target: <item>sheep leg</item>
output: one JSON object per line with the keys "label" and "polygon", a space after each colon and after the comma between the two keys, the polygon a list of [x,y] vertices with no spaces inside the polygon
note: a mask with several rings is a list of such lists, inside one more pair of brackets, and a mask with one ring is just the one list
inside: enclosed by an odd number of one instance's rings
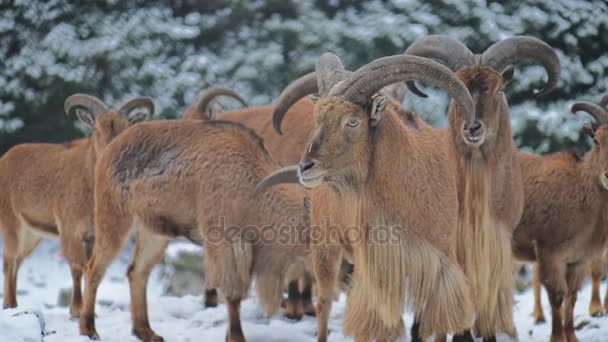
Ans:
{"label": "sheep leg", "polygon": [[131,308],[133,324],[133,334],[145,342],[160,342],[164,340],[161,336],[157,335],[150,327],[148,316],[147,300],[146,289],[150,273],[154,266],[162,259],[165,250],[168,244],[168,239],[139,230],[137,235],[135,251],[133,260],[128,270],[127,275],[129,280],[131,300]]}
{"label": "sheep leg", "polygon": [[412,342],[421,342],[423,341],[420,335],[420,323],[418,319],[419,318],[414,318],[414,322],[413,323],[410,331],[411,339]]}
{"label": "sheep leg", "polygon": [[[62,228],[60,231],[65,232],[61,237],[61,241],[60,241],[62,253],[69,262],[73,285],[72,288],[72,296],[70,308],[70,315],[72,319],[77,319],[80,315],[82,304],[82,288],[81,284],[82,280],[83,272],[86,267],[87,256],[84,245],[82,235],[78,234],[77,227],[80,225],[71,223],[67,224],[62,223],[58,217],[57,221]],[[90,222],[87,226],[91,226]]]}
{"label": "sheep leg", "polygon": [[23,260],[32,253],[42,239],[26,229],[20,229],[17,233],[7,232],[3,233],[5,245],[3,264],[4,282],[4,295],[3,308],[12,308],[17,307],[17,301],[16,297],[17,291],[17,277],[19,269]]}
{"label": "sheep leg", "polygon": [[216,289],[212,288],[207,288],[205,292],[204,305],[208,308],[213,307],[217,307],[219,301],[218,298],[218,294]]}
{"label": "sheep leg", "polygon": [[285,303],[285,309],[284,313],[285,317],[290,319],[301,320],[304,314],[304,310],[302,301],[302,297],[300,293],[299,288],[298,279],[291,281],[288,285],[288,297]]}
{"label": "sheep leg", "polygon": [[543,310],[542,305],[542,294],[541,292],[542,288],[540,280],[540,272],[538,263],[533,264],[533,276],[532,280],[533,284],[534,304],[534,320],[535,324],[543,323],[546,321]]}
{"label": "sheep leg", "polygon": [[17,258],[8,256],[5,252],[3,260],[4,286],[4,294],[3,307],[4,309],[17,307],[16,293],[17,283],[17,275],[18,271]]}
{"label": "sheep leg", "polygon": [[329,316],[332,305],[333,295],[336,285],[341,263],[341,248],[337,245],[314,245],[311,252],[312,256],[313,269],[317,282],[318,295],[317,302],[317,338],[318,342],[327,342]]}
{"label": "sheep leg", "polygon": [[566,278],[568,290],[564,305],[564,329],[566,336],[566,340],[569,342],[579,342],[575,335],[574,321],[574,317],[573,313],[575,304],[577,299],[577,291],[581,288],[584,281],[588,275],[588,270],[589,268],[587,264],[581,263],[583,264],[572,264],[567,266]]}
{"label": "sheep leg", "polygon": [[241,325],[240,316],[240,299],[238,300],[229,300],[227,304],[228,309],[229,323],[227,335],[226,340],[228,342],[245,342],[245,340]]}
{"label": "sheep leg", "polygon": [[605,313],[604,308],[602,305],[600,295],[600,288],[601,278],[603,277],[604,269],[604,262],[603,258],[599,258],[593,261],[591,269],[592,287],[592,294],[591,301],[589,307],[589,314],[593,317],[603,316]]}
{"label": "sheep leg", "polygon": [[310,316],[316,316],[316,311],[312,299],[312,280],[310,276],[306,276],[302,279],[303,283],[303,288],[301,293],[303,305],[304,313]]}
{"label": "sheep leg", "polygon": [[85,278],[85,292],[83,304],[80,317],[80,334],[95,340],[100,338],[95,328],[95,304],[97,289],[108,267],[114,258],[118,255],[128,236],[133,219],[132,217],[121,213],[121,209],[113,206],[111,202],[101,196],[102,200],[96,198],[96,202],[99,204],[96,209],[96,230],[93,251],[92,255],[88,263]]}
{"label": "sheep leg", "polygon": [[83,268],[80,264],[70,263],[70,268],[73,284],[72,297],[70,310],[70,314],[73,319],[79,318],[82,305],[82,288],[81,284],[83,272]]}
{"label": "sheep leg", "polygon": [[539,258],[540,277],[543,284],[547,290],[551,306],[552,318],[552,325],[551,342],[566,342],[564,331],[562,313],[561,309],[565,293],[566,293],[567,285],[565,280],[566,276],[565,271],[565,265],[561,264],[559,260],[553,260],[549,258]]}
{"label": "sheep leg", "polygon": [[566,296],[564,305],[565,305],[564,312],[565,316],[564,323],[564,327],[566,338],[568,342],[579,342],[575,335],[574,320],[573,314],[574,308],[577,298],[577,294],[575,291],[574,293],[570,293]]}

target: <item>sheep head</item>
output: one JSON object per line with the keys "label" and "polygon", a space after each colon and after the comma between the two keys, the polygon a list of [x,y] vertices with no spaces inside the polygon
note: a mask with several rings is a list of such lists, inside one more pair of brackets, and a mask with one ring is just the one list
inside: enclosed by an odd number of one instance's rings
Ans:
{"label": "sheep head", "polygon": [[[75,113],[81,122],[88,127],[92,129],[92,140],[96,155],[100,154],[105,146],[111,142],[111,140],[131,125],[145,120],[154,113],[154,105],[151,99],[146,97],[136,97],[128,100],[122,103],[115,109],[111,109],[102,101],[98,98],[90,95],[82,94],[74,94],[67,98],[64,104],[64,108],[67,115]],[[141,111],[142,108],[148,111]]]}
{"label": "sheep head", "polygon": [[308,147],[303,156],[298,171],[301,183],[306,186],[313,187],[325,182],[340,189],[351,189],[367,177],[373,156],[373,142],[376,138],[377,130],[382,124],[382,118],[386,108],[387,98],[377,93],[386,85],[409,80],[422,80],[447,91],[463,109],[466,118],[465,127],[474,121],[474,103],[465,86],[447,67],[428,59],[415,56],[397,55],[377,59],[352,73],[345,70],[339,58],[332,53],[326,53],[321,56],[316,70],[317,82],[320,99],[315,105],[314,112],[315,125]]}
{"label": "sheep head", "polygon": [[[499,127],[501,113],[509,112],[504,92],[513,75],[513,63],[532,61],[543,65],[548,75],[548,81],[544,88],[536,93],[537,97],[542,97],[554,89],[559,79],[561,69],[557,55],[551,47],[542,41],[533,37],[523,36],[512,37],[498,42],[489,47],[485,52],[479,55],[473,54],[465,45],[450,37],[442,35],[431,35],[420,39],[413,43],[405,52],[407,54],[430,58],[438,61],[447,66],[459,76],[467,86],[476,101],[476,118],[479,120],[468,129],[461,130],[462,142],[471,147],[478,147],[484,144],[491,147],[496,137]],[[408,86],[412,92],[420,96],[427,96],[417,88],[413,82],[407,82]],[[455,127],[461,126],[457,121]]]}
{"label": "sheep head", "polygon": [[590,153],[589,159],[594,172],[598,172],[599,178],[599,184],[603,189],[608,190],[608,108],[589,102],[577,102],[571,107],[572,114],[581,111],[585,112],[594,118],[595,122],[595,125],[587,124],[583,125],[583,131],[593,139],[594,145]]}

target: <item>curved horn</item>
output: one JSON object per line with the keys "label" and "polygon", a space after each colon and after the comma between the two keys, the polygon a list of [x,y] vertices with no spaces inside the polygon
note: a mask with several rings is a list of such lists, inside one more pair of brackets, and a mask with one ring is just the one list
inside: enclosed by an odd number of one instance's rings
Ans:
{"label": "curved horn", "polygon": [[372,95],[386,85],[398,82],[419,80],[440,88],[444,90],[457,101],[464,111],[464,119],[468,126],[475,121],[475,106],[471,95],[466,87],[449,68],[432,60],[422,57],[407,55],[397,55],[377,59],[355,71],[351,76],[333,88],[329,95],[340,96],[349,101],[364,107],[369,104]]}
{"label": "curved horn", "polygon": [[275,171],[266,177],[257,184],[255,190],[256,193],[262,192],[262,191],[275,185],[288,183],[293,184],[295,183],[300,184],[298,174],[298,165],[291,165],[279,169]]}
{"label": "curved horn", "polygon": [[148,97],[138,96],[140,97],[135,97],[127,100],[121,103],[117,108],[117,112],[127,117],[134,109],[142,107],[146,108],[149,112],[150,116],[154,114],[155,107],[152,99]]}
{"label": "curved horn", "polygon": [[589,102],[578,102],[573,104],[571,108],[571,112],[575,114],[579,111],[583,111],[587,113],[593,117],[598,125],[608,124],[608,110],[596,104]]}
{"label": "curved horn", "polygon": [[601,106],[608,109],[608,95],[604,95],[606,96],[603,96],[599,103]]}
{"label": "curved horn", "polygon": [[327,95],[333,86],[345,78],[345,70],[343,65],[338,56],[329,52],[325,52],[320,58],[316,67],[317,81],[319,93],[322,96]]}
{"label": "curved horn", "polygon": [[202,113],[208,113],[208,107],[217,97],[224,96],[230,97],[238,101],[243,107],[247,107],[246,101],[240,97],[237,93],[230,89],[219,87],[214,87],[203,90],[199,93],[196,106],[198,110]]}
{"label": "curved horn", "polygon": [[[444,35],[430,35],[416,40],[413,44],[408,47],[404,53],[405,54],[429,58],[434,60],[448,67],[454,72],[465,66],[469,66],[474,64],[474,55],[469,48],[454,38]],[[427,95],[418,89],[413,81],[408,81],[407,86],[411,92],[421,97],[427,97]]]}
{"label": "curved horn", "polygon": [[495,43],[486,50],[481,57],[481,64],[492,67],[496,71],[500,72],[509,65],[514,64],[519,61],[533,61],[542,64],[546,71],[548,76],[547,83],[541,91],[536,92],[536,96],[540,97],[545,95],[554,89],[559,79],[561,71],[560,63],[558,57],[553,48],[541,40],[528,36],[517,36],[508,38]]}
{"label": "curved horn", "polygon": [[77,108],[83,108],[91,112],[95,116],[105,112],[109,111],[109,107],[101,100],[97,97],[85,94],[78,93],[70,96],[65,100],[64,105],[64,110],[68,115]]}
{"label": "curved horn", "polygon": [[274,130],[279,134],[282,134],[281,125],[283,118],[291,106],[299,100],[308,95],[318,92],[316,72],[311,72],[297,79],[288,85],[279,96],[272,117],[272,122]]}

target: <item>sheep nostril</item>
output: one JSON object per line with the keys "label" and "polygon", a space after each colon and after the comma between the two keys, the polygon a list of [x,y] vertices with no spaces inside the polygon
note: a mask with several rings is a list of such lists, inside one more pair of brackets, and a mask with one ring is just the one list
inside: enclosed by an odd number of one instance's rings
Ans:
{"label": "sheep nostril", "polygon": [[304,159],[299,165],[299,169],[300,173],[302,173],[310,169],[314,166],[314,162],[313,161],[309,159]]}
{"label": "sheep nostril", "polygon": [[482,126],[480,122],[476,121],[468,128],[470,134],[474,134],[475,133],[479,130],[480,130]]}

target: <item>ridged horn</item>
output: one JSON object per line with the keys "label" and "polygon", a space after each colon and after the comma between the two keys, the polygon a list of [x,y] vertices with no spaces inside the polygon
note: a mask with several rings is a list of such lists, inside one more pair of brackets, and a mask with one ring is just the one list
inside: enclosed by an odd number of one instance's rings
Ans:
{"label": "ridged horn", "polygon": [[602,107],[607,108],[608,108],[608,94],[604,96],[603,96],[599,103]]}
{"label": "ridged horn", "polygon": [[122,102],[117,108],[118,113],[127,117],[129,117],[130,113],[134,110],[138,108],[142,108],[142,107],[147,109],[150,115],[153,115],[155,110],[154,102],[151,98],[142,96],[131,98]]}
{"label": "ridged horn", "polygon": [[64,108],[65,112],[69,115],[77,108],[82,108],[90,112],[94,117],[105,112],[109,111],[109,107],[100,99],[94,96],[85,94],[78,93],[70,96],[65,100],[64,104]]}
{"label": "ridged horn", "polygon": [[608,124],[608,110],[604,108],[597,104],[589,102],[578,102],[573,104],[571,108],[571,112],[575,114],[579,111],[582,111],[587,113],[593,117],[598,125],[603,125]]}
{"label": "ridged horn", "polygon": [[281,127],[282,120],[288,111],[297,101],[306,96],[312,94],[317,93],[318,90],[316,72],[311,72],[295,80],[286,87],[280,95],[276,103],[275,109],[272,115],[272,122],[274,130],[279,134],[282,134]]}
{"label": "ridged horn", "polygon": [[367,106],[371,100],[371,96],[385,86],[394,83],[398,82],[419,80],[445,90],[463,108],[465,122],[469,125],[473,123],[475,118],[475,107],[471,95],[466,87],[449,68],[430,59],[411,55],[396,55],[377,59],[361,67],[348,78],[334,87],[329,95],[340,96],[347,100],[363,107]]}
{"label": "ridged horn", "polygon": [[[429,35],[416,40],[413,44],[408,47],[404,53],[407,54],[422,57],[430,58],[446,66],[454,72],[463,67],[473,65],[474,61],[474,55],[469,48],[454,38],[444,35]],[[421,97],[428,97],[426,94],[418,89],[413,81],[408,81],[406,84],[411,92]]]}
{"label": "ridged horn", "polygon": [[[211,87],[200,92],[198,96],[196,106],[198,110],[202,113],[209,113],[208,108],[211,103],[218,97],[222,96],[226,96],[234,99],[240,103],[243,107],[247,107],[246,101],[237,94],[237,93],[230,89],[219,87]],[[212,116],[208,118],[213,119]]]}
{"label": "ridged horn", "polygon": [[273,186],[280,184],[292,184],[296,183],[299,184],[298,169],[298,165],[291,165],[279,169],[275,171],[266,177],[257,184],[255,190],[256,193],[259,193]]}
{"label": "ridged horn", "polygon": [[326,52],[320,58],[317,64],[316,68],[318,91],[321,96],[326,96],[334,85],[341,81],[345,78],[346,71],[339,57],[332,53]]}
{"label": "ridged horn", "polygon": [[541,40],[530,36],[515,36],[497,42],[488,48],[481,56],[481,64],[486,65],[499,72],[503,71],[507,66],[524,61],[533,61],[542,65],[545,69],[548,76],[548,80],[544,88],[536,93],[536,97],[541,97],[547,94],[555,88],[560,77],[561,69],[559,59],[553,48]]}

